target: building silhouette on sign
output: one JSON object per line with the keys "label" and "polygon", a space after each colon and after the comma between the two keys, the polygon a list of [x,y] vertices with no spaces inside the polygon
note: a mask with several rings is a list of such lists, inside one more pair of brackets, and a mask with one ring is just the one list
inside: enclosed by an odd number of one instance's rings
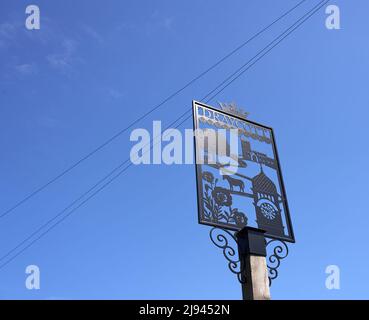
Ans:
{"label": "building silhouette on sign", "polygon": [[[212,161],[210,161],[211,158],[214,162],[217,157],[222,157],[226,156],[231,158],[235,161],[238,162],[238,166],[242,168],[248,165],[243,161],[242,156],[236,153],[232,153],[232,151],[225,135],[221,133],[212,131],[213,130],[203,129],[204,137],[203,144],[199,143],[199,149],[204,152],[204,163],[207,164]],[[219,146],[224,146],[220,149]]]}
{"label": "building silhouette on sign", "polygon": [[265,154],[257,151],[252,151],[250,142],[246,140],[241,138],[242,158],[244,160],[252,161],[261,164],[265,165],[271,168],[276,169],[276,162],[274,159],[270,158]]}
{"label": "building silhouette on sign", "polygon": [[260,173],[252,179],[252,192],[254,196],[254,204],[256,212],[256,221],[259,228],[264,230],[271,234],[282,236],[285,236],[284,232],[284,228],[281,215],[280,200],[279,202],[280,196],[277,191],[276,187],[272,180],[265,175],[261,165]]}

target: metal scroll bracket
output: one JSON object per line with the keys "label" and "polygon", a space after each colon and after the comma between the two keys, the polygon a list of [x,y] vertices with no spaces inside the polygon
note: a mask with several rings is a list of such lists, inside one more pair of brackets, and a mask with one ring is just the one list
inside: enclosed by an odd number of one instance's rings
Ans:
{"label": "metal scroll bracket", "polygon": [[233,232],[221,228],[213,227],[210,231],[210,238],[214,245],[219,248],[222,249],[224,257],[225,257],[228,263],[228,267],[231,272],[236,275],[238,279],[241,284],[245,283],[246,281],[245,273],[243,269],[244,264],[242,262],[237,251],[238,242]]}
{"label": "metal scroll bracket", "polygon": [[278,269],[281,263],[281,260],[285,259],[288,255],[289,254],[289,250],[286,242],[279,240],[272,239],[268,241],[266,241],[267,252],[268,250],[269,254],[267,258],[268,275],[269,279],[269,285],[271,286],[273,280],[275,280],[278,276]]}
{"label": "metal scroll bracket", "polygon": [[246,284],[250,277],[248,270],[245,267],[245,258],[248,252],[261,256],[265,256],[268,270],[269,286],[271,286],[273,280],[275,280],[278,276],[278,269],[283,259],[287,257],[289,252],[287,244],[283,241],[274,239],[266,240],[264,237],[264,232],[259,229],[248,227],[244,228],[238,232],[234,232],[218,227],[214,227],[209,231],[210,238],[214,245],[222,250],[223,254],[227,261],[229,270],[237,276],[238,280],[242,285]]}

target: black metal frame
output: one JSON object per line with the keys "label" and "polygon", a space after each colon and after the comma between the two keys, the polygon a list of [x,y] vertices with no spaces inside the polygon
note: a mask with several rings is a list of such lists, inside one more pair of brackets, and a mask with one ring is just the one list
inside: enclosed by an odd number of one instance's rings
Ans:
{"label": "black metal frame", "polygon": [[[199,123],[196,110],[196,106],[198,105],[219,113],[230,116],[244,122],[269,130],[271,134],[272,146],[278,171],[277,170],[278,181],[281,189],[282,195],[282,199],[284,204],[286,223],[288,230],[289,237],[276,236],[268,234],[264,235],[268,238],[295,243],[295,239],[290,214],[288,203],[286,195],[285,187],[282,175],[282,170],[280,164],[278,152],[275,141],[274,132],[272,128],[243,118],[231,113],[226,112],[200,102],[193,100],[193,125],[195,130],[199,127]],[[201,221],[200,214],[203,210],[202,203],[203,190],[202,185],[202,175],[201,164],[196,164],[196,175],[197,193],[198,215],[198,223],[201,224],[234,231],[238,231],[241,230],[237,227],[232,227],[228,225],[223,225],[220,223],[214,223]],[[195,158],[195,162],[197,158],[197,147],[196,136],[194,136]]]}

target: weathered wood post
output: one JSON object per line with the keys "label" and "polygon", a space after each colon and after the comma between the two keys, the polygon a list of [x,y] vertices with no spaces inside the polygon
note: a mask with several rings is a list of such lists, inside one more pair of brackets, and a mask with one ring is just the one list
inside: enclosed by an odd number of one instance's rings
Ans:
{"label": "weathered wood post", "polygon": [[242,277],[243,282],[242,287],[243,300],[271,300],[269,285],[268,271],[266,263],[266,244],[264,234],[266,231],[250,227],[244,227],[243,229],[236,233],[239,255],[241,263]]}

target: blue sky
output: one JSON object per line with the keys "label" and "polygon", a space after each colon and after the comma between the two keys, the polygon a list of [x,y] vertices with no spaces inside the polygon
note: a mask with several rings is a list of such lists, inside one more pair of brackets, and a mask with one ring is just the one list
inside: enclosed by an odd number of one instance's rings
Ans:
{"label": "blue sky", "polygon": [[[31,31],[24,28],[26,1],[2,0],[0,5],[0,145],[2,152],[0,163],[0,206],[2,211],[73,163],[177,89],[295,4],[297,0],[267,1],[147,1],[32,1],[41,9],[41,30]],[[365,0],[349,1],[335,0],[341,11],[342,30],[326,30],[325,14],[322,10],[216,98],[220,101],[234,101],[250,113],[250,119],[274,127],[297,243],[290,246],[290,255],[282,264],[279,277],[273,284],[271,292],[274,299],[368,299],[366,277],[369,266],[366,237],[369,222],[366,197],[369,159],[367,126],[369,117],[367,17],[369,5]],[[241,291],[235,277],[229,272],[221,252],[208,239],[209,227],[197,225],[195,173],[193,165],[171,166],[153,165],[133,167],[91,201],[6,266],[0,270],[0,298],[45,299],[111,298],[116,299],[240,299]],[[131,145],[128,132],[101,152],[0,221],[0,251],[3,255],[67,205],[128,156]],[[317,1],[309,1],[303,7],[232,57],[223,65],[169,102],[158,112],[140,123],[139,127],[151,129],[153,119],[168,124],[191,106],[192,99],[199,100],[226,76],[253,55]],[[30,291],[25,288],[25,268],[32,263],[41,269],[41,289]],[[325,289],[325,267],[332,264],[339,266],[341,271],[341,290]]]}

